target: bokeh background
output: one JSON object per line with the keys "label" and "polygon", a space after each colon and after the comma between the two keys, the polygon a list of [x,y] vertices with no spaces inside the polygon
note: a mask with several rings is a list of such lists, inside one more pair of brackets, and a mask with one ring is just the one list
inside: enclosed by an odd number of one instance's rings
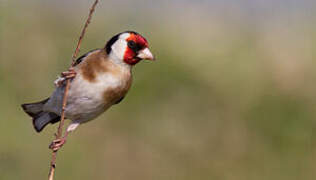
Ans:
{"label": "bokeh background", "polygon": [[[101,0],[82,44],[81,54],[95,48],[103,47],[106,41],[115,34],[127,30],[134,30],[144,35],[149,41],[152,51],[157,57],[157,62],[142,62],[134,68],[134,83],[130,92],[121,104],[112,108],[96,120],[81,126],[70,137],[67,143],[58,155],[56,179],[167,180],[281,180],[316,179],[316,66],[316,0],[201,0],[147,1]],[[51,152],[48,148],[58,125],[48,127],[40,134],[35,133],[30,119],[20,108],[21,103],[37,101],[47,97],[54,90],[53,82],[59,74],[69,66],[71,56],[92,1],[80,0],[0,0],[0,180],[46,179],[48,171]]]}

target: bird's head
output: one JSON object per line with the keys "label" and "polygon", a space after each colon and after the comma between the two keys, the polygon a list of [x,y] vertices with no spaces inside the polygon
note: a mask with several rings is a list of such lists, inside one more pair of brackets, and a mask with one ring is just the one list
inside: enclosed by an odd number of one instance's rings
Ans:
{"label": "bird's head", "polygon": [[110,58],[119,63],[125,63],[130,65],[134,65],[138,63],[139,61],[144,60],[154,60],[154,56],[152,54],[149,49],[147,40],[144,37],[137,33],[132,31],[125,31],[127,32],[120,33],[112,37],[107,43],[105,47],[105,49]]}

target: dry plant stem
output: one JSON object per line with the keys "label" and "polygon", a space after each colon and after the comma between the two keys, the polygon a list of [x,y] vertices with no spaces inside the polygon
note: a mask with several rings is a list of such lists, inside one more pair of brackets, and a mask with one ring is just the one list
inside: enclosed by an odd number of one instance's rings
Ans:
{"label": "dry plant stem", "polygon": [[[72,57],[72,62],[71,67],[73,67],[76,58],[80,50],[81,43],[84,36],[87,28],[90,22],[96,6],[98,2],[98,0],[95,0],[95,1],[90,9],[89,14],[89,15],[86,21],[83,29],[80,36],[74,53]],[[67,79],[66,82],[63,99],[62,109],[61,116],[60,124],[59,124],[56,136],[56,140],[61,138],[62,136],[63,127],[64,123],[65,115],[65,109],[67,102],[67,98],[68,92],[70,85],[70,79]],[[56,162],[57,150],[55,152],[53,149],[52,156],[52,157],[50,165],[49,180],[53,180],[56,166]]]}

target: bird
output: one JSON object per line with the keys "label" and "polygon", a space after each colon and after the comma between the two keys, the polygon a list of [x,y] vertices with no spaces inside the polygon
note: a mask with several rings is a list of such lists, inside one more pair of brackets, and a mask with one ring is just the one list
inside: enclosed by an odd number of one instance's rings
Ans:
{"label": "bird", "polygon": [[155,60],[155,59],[149,48],[148,41],[141,35],[134,31],[125,31],[115,35],[108,41],[104,47],[90,51],[77,59],[72,67],[60,74],[62,75],[54,82],[56,87],[51,96],[38,102],[22,104],[22,109],[31,117],[35,131],[40,132],[44,129],[46,125],[56,123],[61,120],[62,104],[67,78],[71,80],[67,98],[67,104],[65,108],[65,118],[71,121],[66,129],[65,136],[54,141],[50,146],[51,149],[58,150],[66,141],[68,133],[74,131],[79,125],[90,121],[94,119],[114,105],[119,103],[123,100],[130,88],[132,83],[132,67],[143,60]]}

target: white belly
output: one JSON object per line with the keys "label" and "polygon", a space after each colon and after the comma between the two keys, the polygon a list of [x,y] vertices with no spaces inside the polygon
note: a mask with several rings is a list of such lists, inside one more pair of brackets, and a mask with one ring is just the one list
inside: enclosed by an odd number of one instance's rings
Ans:
{"label": "white belly", "polygon": [[[98,74],[96,82],[91,82],[84,80],[80,74],[77,74],[76,78],[72,80],[68,95],[67,104],[65,112],[65,117],[74,121],[85,122],[94,119],[106,110],[112,105],[113,105],[113,101],[108,100],[104,98],[104,93],[109,89],[121,88],[127,85],[127,81],[119,76],[114,76],[109,73]],[[48,107],[49,111],[59,114],[61,113],[62,95],[63,97],[64,88],[57,88],[55,92],[54,92],[46,106]]]}
{"label": "white belly", "polygon": [[124,85],[121,79],[112,75],[108,73],[103,74],[99,75],[96,82],[90,82],[82,79],[80,75],[74,80],[70,88],[69,93],[69,97],[68,101],[69,103],[66,109],[66,116],[73,120],[86,121],[90,120],[98,116],[112,105],[112,102],[107,102],[104,98],[104,93],[107,89],[112,88],[110,89],[117,88]]}

